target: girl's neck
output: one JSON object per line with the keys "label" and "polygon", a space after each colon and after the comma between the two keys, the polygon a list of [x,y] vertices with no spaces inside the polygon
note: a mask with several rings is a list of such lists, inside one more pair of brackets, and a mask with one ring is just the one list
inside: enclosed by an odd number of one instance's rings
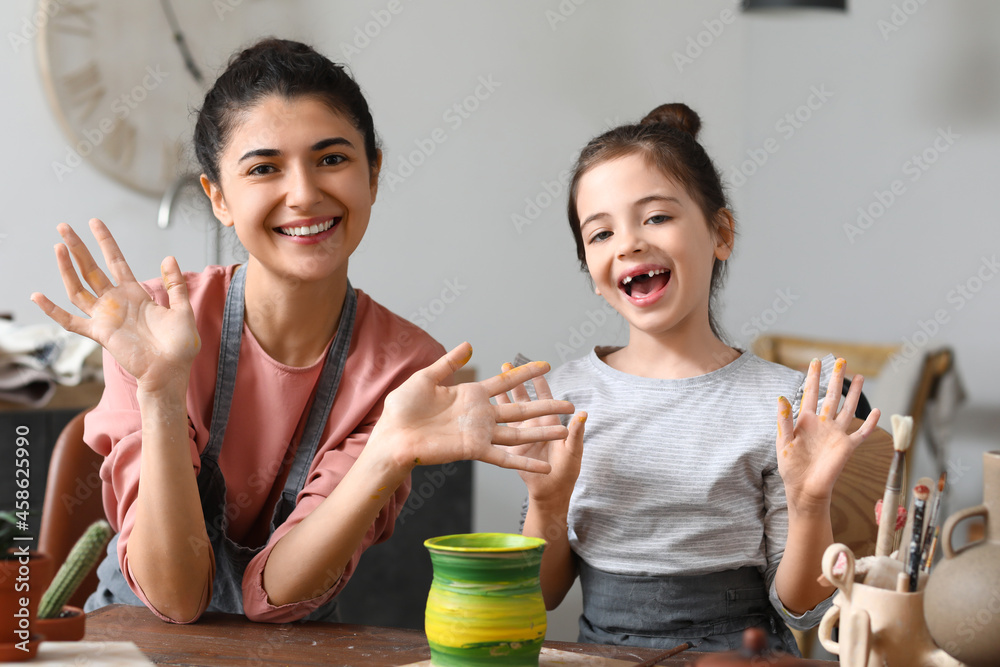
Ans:
{"label": "girl's neck", "polygon": [[307,282],[297,278],[280,276],[270,272],[251,258],[247,266],[245,304],[245,322],[264,351],[275,361],[291,367],[306,367],[318,362],[336,332],[347,288],[347,264],[327,279]]}
{"label": "girl's neck", "polygon": [[622,372],[642,377],[661,379],[677,379],[701,376],[719,369],[733,362],[741,353],[721,341],[711,330],[706,321],[705,326],[687,330],[675,329],[660,335],[652,335],[630,326],[629,344],[603,358],[605,363]]}

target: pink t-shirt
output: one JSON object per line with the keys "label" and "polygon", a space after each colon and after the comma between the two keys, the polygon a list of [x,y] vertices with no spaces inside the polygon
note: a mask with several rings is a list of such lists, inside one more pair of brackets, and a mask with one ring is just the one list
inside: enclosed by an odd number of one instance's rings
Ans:
{"label": "pink t-shirt", "polygon": [[[442,355],[445,350],[423,330],[387,310],[358,289],[356,319],[343,376],[319,446],[293,513],[269,536],[271,512],[283,481],[281,459],[303,428],[324,359],[307,368],[287,367],[268,356],[244,324],[236,385],[219,463],[227,484],[228,537],[249,547],[267,545],[248,565],[243,580],[243,609],[250,620],[277,622],[299,620],[330,600],[346,585],[364,549],[389,537],[411,487],[408,479],[387,502],[352,557],[338,583],[317,598],[280,606],[270,604],[261,582],[264,566],[275,543],[314,509],[332,492],[360,454],[383,408],[384,397],[416,371],[426,367]],[[151,606],[129,569],[126,547],[133,526],[140,474],[141,422],[136,396],[136,381],[105,351],[105,390],[98,406],[85,417],[85,442],[105,458],[101,471],[105,511],[114,528],[119,531],[118,554],[120,566],[131,589],[159,617],[170,621]],[[196,473],[200,468],[200,455],[208,443],[215,387],[225,296],[236,267],[209,266],[204,272],[185,274],[202,345],[193,365],[187,395],[191,460]],[[167,304],[167,296],[160,280],[143,283],[157,303]],[[212,591],[205,590],[198,617],[208,605]]]}

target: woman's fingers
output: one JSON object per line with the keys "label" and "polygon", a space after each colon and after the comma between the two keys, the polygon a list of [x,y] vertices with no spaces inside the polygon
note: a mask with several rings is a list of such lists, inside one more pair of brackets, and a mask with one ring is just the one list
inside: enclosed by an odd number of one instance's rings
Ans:
{"label": "woman's fingers", "polygon": [[90,314],[95,303],[96,299],[81,283],[78,275],[66,246],[62,244],[56,244],[55,251],[58,268],[68,297],[75,306],[85,313]]}
{"label": "woman's fingers", "polygon": [[136,282],[135,278],[111,232],[101,220],[94,218],[90,220],[90,227],[101,249],[107,266],[113,278],[119,284],[127,281]]}
{"label": "woman's fingers", "polygon": [[185,279],[175,258],[171,256],[164,259],[161,265],[161,278],[168,295],[168,302],[171,309],[178,308],[190,309],[188,293]]}
{"label": "woman's fingers", "polygon": [[800,407],[800,415],[811,414],[815,414],[817,406],[821,364],[818,359],[813,359],[809,366],[804,386],[803,395]]}
{"label": "woman's fingers", "polygon": [[862,391],[864,379],[862,375],[856,375],[852,378],[851,385],[845,398],[843,407],[837,417],[838,419],[849,423],[855,415]]}
{"label": "woman's fingers", "polygon": [[31,294],[30,298],[51,319],[68,331],[84,335],[88,335],[82,329],[85,322],[82,318],[76,317],[71,314],[54,303],[41,293],[36,292]]}
{"label": "woman's fingers", "polygon": [[549,399],[553,398],[550,388],[544,376],[539,376],[532,379],[535,390],[535,396],[539,399]]}
{"label": "woman's fingers", "polygon": [[553,469],[549,463],[536,459],[515,454],[503,447],[489,447],[478,460],[503,468],[519,470],[532,473],[547,474]]}
{"label": "woman's fingers", "polygon": [[467,342],[463,342],[448,352],[422,371],[430,380],[439,385],[443,383],[454,373],[468,363],[472,356],[472,346]]}
{"label": "woman's fingers", "polygon": [[[520,384],[511,388],[510,392],[511,396],[515,402],[526,402],[531,400],[531,399],[524,384]],[[502,373],[508,373],[514,369],[513,365],[509,363],[504,363],[502,367]]]}
{"label": "woman's fingers", "polygon": [[496,423],[502,423],[519,422],[538,417],[560,414],[571,414],[575,411],[571,402],[551,399],[540,400],[499,404],[494,408]]}
{"label": "woman's fingers", "polygon": [[582,456],[583,450],[584,426],[588,417],[587,412],[580,412],[571,419],[569,423],[566,443],[568,451],[571,455],[577,458]]}
{"label": "woman's fingers", "polygon": [[874,408],[860,427],[855,432],[850,435],[851,440],[855,447],[865,440],[877,427],[880,416],[880,409]]}
{"label": "woman's fingers", "polygon": [[509,446],[565,439],[568,435],[568,428],[561,425],[516,427],[501,425],[494,427],[492,440],[494,444]]}
{"label": "woman's fingers", "polygon": [[480,383],[491,397],[509,391],[522,384],[549,371],[551,366],[546,362],[535,361],[512,369],[503,373],[484,380]]}
{"label": "woman's fingers", "polygon": [[833,371],[829,381],[827,391],[822,404],[820,415],[820,419],[823,420],[836,418],[841,396],[846,363],[843,358],[838,358],[835,362]]}
{"label": "woman's fingers", "polygon": [[113,285],[94,260],[89,250],[72,228],[67,224],[63,223],[56,227],[77,264],[81,275],[98,297]]}

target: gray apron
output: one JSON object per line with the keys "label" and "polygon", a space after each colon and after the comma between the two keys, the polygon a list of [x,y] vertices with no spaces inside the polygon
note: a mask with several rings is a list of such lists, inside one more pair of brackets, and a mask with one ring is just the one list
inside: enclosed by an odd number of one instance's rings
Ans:
{"label": "gray apron", "polygon": [[597,570],[578,558],[579,573],[583,594],[583,612],[579,621],[580,629],[579,642],[669,649],[686,641],[697,645],[697,651],[728,651],[742,649],[742,632],[749,627],[762,627],[768,635],[769,648],[800,656],[794,637],[771,605],[764,579],[756,567],[746,567],[704,575],[686,576],[641,576],[616,574]]}
{"label": "gray apron", "polygon": [[[207,533],[214,553],[216,569],[208,611],[243,614],[242,585],[244,572],[251,559],[262,551],[265,545],[251,548],[236,543],[227,536],[228,518],[226,514],[226,484],[218,463],[229,415],[236,380],[244,317],[245,264],[235,272],[228,289],[223,320],[214,403],[208,443],[200,458],[201,466],[197,479]],[[337,332],[326,357],[306,423],[281,495],[275,506],[270,525],[270,534],[283,523],[294,510],[298,493],[302,490],[334,401],[348,354],[354,324],[357,300],[349,282]],[[117,554],[118,534],[108,544],[106,556],[97,569],[99,583],[97,591],[88,598],[84,609],[88,612],[109,604],[144,605],[129,586],[120,569]],[[336,598],[307,616],[304,620],[339,621]]]}

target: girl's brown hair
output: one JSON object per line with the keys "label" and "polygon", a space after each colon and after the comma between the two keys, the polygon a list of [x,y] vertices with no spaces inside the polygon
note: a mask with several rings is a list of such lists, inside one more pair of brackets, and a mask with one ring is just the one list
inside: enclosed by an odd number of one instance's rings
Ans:
{"label": "girl's brown hair", "polygon": [[[591,140],[581,152],[575,167],[569,190],[568,216],[582,269],[586,272],[585,246],[576,205],[579,183],[584,174],[599,164],[635,154],[641,155],[649,165],[681,185],[700,207],[711,230],[716,237],[727,238],[731,234],[729,209],[719,173],[712,161],[696,138],[701,125],[699,115],[683,103],[671,103],[658,106],[646,115],[639,123],[619,126]],[[721,339],[722,333],[714,313],[715,300],[726,276],[726,261],[716,259],[713,268],[710,292],[709,316],[712,332]]]}

